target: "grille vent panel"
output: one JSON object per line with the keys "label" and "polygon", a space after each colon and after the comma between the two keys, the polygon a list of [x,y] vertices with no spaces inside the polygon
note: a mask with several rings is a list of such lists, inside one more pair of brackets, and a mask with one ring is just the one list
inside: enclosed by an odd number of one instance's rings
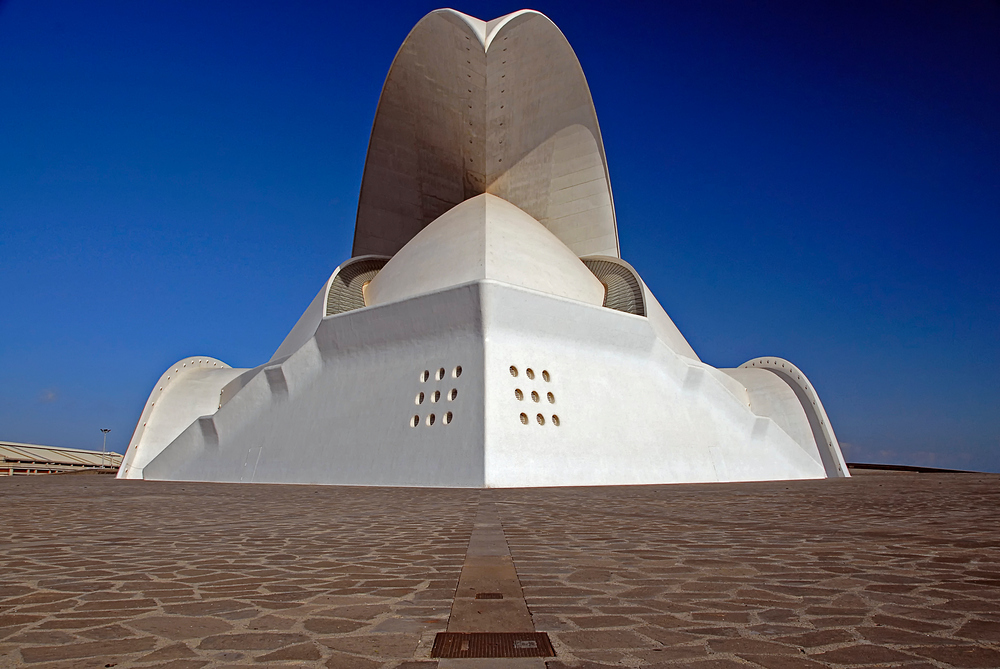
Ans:
{"label": "grille vent panel", "polygon": [[534,632],[482,633],[452,633],[444,632],[436,635],[431,654],[432,658],[508,658],[531,657],[553,657],[555,653],[547,634]]}
{"label": "grille vent panel", "polygon": [[343,265],[331,283],[327,298],[326,316],[330,316],[365,307],[362,289],[365,283],[372,280],[387,262],[390,258],[365,258]]}
{"label": "grille vent panel", "polygon": [[606,294],[603,306],[616,310],[642,316],[646,316],[642,287],[637,277],[631,269],[623,265],[605,260],[583,258],[583,262],[606,288]]}

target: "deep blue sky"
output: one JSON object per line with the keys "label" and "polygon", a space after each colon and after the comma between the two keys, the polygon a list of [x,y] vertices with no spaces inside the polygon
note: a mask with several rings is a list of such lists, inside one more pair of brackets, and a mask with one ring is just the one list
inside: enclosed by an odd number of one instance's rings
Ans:
{"label": "deep blue sky", "polygon": [[[780,355],[801,366],[818,388],[849,460],[1000,470],[1000,4],[994,2],[704,2],[638,4],[547,2],[536,7],[557,22],[576,50],[592,88],[610,164],[623,256],[635,266],[703,359],[716,366],[734,366],[759,355]],[[234,366],[256,366],[269,357],[333,268],[349,256],[363,162],[380,88],[396,50],[414,23],[434,5],[369,3],[143,2],[0,1],[0,439],[100,449],[100,427],[112,427],[108,446],[123,452],[152,384],[169,364],[188,355],[212,355]],[[471,1],[455,8],[488,20],[520,5]]]}

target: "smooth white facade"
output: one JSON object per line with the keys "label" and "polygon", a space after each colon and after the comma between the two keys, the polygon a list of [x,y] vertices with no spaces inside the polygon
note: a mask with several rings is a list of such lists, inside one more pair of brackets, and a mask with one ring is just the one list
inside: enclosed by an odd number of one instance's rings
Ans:
{"label": "smooth white facade", "polygon": [[800,370],[780,358],[758,358],[736,369],[718,370],[701,361],[633,269],[619,257],[616,224],[604,151],[589,90],[572,50],[556,27],[543,15],[526,10],[486,23],[447,9],[425,16],[404,43],[388,76],[376,116],[361,192],[353,258],[336,268],[269,362],[254,369],[233,369],[210,357],[185,358],[162,375],[147,403],[118,474],[124,478],[245,482],[487,487],[638,484],[818,478],[849,475],[820,398]]}

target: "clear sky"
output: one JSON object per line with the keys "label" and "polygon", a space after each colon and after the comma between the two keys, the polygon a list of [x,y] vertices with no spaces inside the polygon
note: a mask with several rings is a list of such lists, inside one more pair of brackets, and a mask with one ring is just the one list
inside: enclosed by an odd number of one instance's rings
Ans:
{"label": "clear sky", "polygon": [[[1000,471],[1000,3],[990,2],[693,1],[643,4],[550,2],[537,6],[559,25],[577,52],[592,89],[609,161],[623,257],[634,265],[704,361],[726,368],[764,354],[785,357],[804,369],[819,391],[849,461],[901,463]],[[100,449],[102,427],[110,427],[109,448],[124,451],[148,393],[166,366],[188,355],[211,355],[239,368],[265,362],[334,268],[348,257],[368,137],[382,83],[399,44],[431,4],[281,2],[0,0],[0,439]],[[522,7],[498,2],[468,2],[455,8],[487,20]]]}

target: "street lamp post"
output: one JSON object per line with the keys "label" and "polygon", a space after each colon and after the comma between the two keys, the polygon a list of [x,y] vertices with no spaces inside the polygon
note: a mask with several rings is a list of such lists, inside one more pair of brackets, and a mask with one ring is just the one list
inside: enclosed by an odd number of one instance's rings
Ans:
{"label": "street lamp post", "polygon": [[102,467],[106,466],[105,459],[106,445],[107,435],[110,431],[110,428],[102,428],[101,431],[103,434],[102,457],[101,464]]}

